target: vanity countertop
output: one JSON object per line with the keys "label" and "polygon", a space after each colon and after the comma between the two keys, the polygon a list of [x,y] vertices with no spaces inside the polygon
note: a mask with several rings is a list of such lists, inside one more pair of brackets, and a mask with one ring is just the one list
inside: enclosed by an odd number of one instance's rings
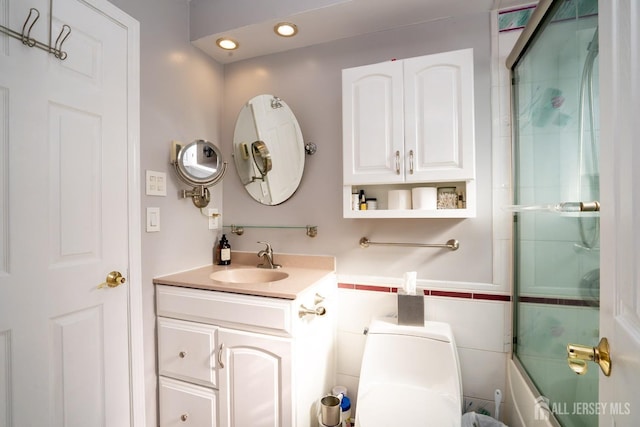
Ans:
{"label": "vanity countertop", "polygon": [[232,264],[228,266],[210,265],[169,275],[154,278],[153,283],[156,284],[187,287],[191,288],[286,299],[295,299],[310,286],[329,275],[335,273],[335,258],[331,256],[317,256],[281,254],[274,254],[274,262],[281,264],[282,268],[277,270],[289,274],[289,276],[281,280],[263,283],[231,283],[213,280],[209,276],[216,271],[245,268],[255,268],[260,261],[254,252],[232,252]]}

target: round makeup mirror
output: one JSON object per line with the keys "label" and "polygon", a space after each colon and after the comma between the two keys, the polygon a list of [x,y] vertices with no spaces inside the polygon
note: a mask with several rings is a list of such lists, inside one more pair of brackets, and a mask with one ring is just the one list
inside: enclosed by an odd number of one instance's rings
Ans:
{"label": "round makeup mirror", "polygon": [[226,171],[227,164],[225,161],[219,148],[211,142],[204,140],[196,140],[186,145],[177,145],[175,148],[176,152],[174,161],[172,161],[178,177],[186,184],[194,187],[192,191],[182,190],[181,197],[192,197],[194,203],[197,207],[202,208],[207,206],[210,200],[210,196],[208,188],[218,183],[223,177]]}
{"label": "round makeup mirror", "polygon": [[234,163],[239,177],[249,195],[255,200],[265,205],[276,205],[282,203],[291,197],[297,189],[303,174],[305,158],[305,149],[300,128],[293,112],[283,100],[272,95],[264,94],[253,98],[246,103],[239,113],[234,131],[233,150]]}

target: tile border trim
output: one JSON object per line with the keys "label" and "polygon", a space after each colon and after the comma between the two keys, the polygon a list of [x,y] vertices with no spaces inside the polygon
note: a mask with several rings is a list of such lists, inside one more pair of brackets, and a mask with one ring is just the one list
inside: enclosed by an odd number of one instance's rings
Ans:
{"label": "tile border trim", "polygon": [[[512,296],[505,294],[495,294],[483,292],[470,292],[456,291],[437,289],[422,289],[423,295],[427,296],[466,299],[505,302],[512,302]],[[599,307],[599,302],[588,300],[558,297],[524,296],[520,296],[518,301],[524,303],[529,303],[553,305],[581,307]],[[338,282],[339,289],[388,293],[398,293],[398,286],[373,285],[369,285]]]}
{"label": "tile border trim", "polygon": [[[468,299],[491,301],[507,302],[511,302],[511,296],[504,294],[492,294],[481,292],[467,292],[433,289],[422,289],[424,296],[442,297]],[[388,293],[397,293],[399,288],[392,286],[386,286],[368,285],[345,283],[338,282],[338,289],[345,289],[363,291],[368,291]]]}
{"label": "tile border trim", "polygon": [[563,297],[552,297],[530,296],[518,296],[518,302],[525,303],[537,304],[556,305],[564,306],[583,307],[589,307],[598,308],[600,304],[599,305],[599,301],[594,301],[582,299],[575,299]]}

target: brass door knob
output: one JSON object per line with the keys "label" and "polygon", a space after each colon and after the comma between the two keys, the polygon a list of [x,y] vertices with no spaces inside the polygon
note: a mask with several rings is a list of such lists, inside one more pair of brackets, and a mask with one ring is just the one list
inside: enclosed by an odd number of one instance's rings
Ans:
{"label": "brass door knob", "polygon": [[101,283],[97,288],[100,289],[106,287],[113,288],[125,283],[126,282],[126,278],[122,276],[121,272],[115,271],[111,271],[107,276],[105,282]]}
{"label": "brass door knob", "polygon": [[598,364],[605,376],[610,376],[612,363],[610,356],[610,350],[607,338],[603,337],[600,341],[597,347],[592,347],[575,344],[568,344],[567,347],[568,362],[569,366],[576,374],[581,375],[585,374],[588,368],[587,363],[588,361],[592,361]]}

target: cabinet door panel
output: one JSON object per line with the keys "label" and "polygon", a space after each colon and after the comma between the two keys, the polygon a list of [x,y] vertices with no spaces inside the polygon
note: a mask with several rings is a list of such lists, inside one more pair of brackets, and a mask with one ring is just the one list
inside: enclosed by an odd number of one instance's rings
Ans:
{"label": "cabinet door panel", "polygon": [[405,171],[407,182],[470,180],[475,178],[473,68],[473,49],[466,49],[404,60],[405,114],[405,153],[407,164]]}
{"label": "cabinet door panel", "polygon": [[344,184],[370,184],[396,182],[402,182],[404,178],[402,173],[403,167],[402,161],[404,146],[402,73],[402,62],[387,62],[343,70],[343,146]]}
{"label": "cabinet door panel", "polygon": [[222,363],[219,367],[220,383],[220,407],[221,425],[232,427],[287,427],[292,425],[293,416],[292,399],[291,356],[292,348],[291,341],[285,338],[271,337],[247,332],[220,328],[219,333],[219,341],[222,346]]}

